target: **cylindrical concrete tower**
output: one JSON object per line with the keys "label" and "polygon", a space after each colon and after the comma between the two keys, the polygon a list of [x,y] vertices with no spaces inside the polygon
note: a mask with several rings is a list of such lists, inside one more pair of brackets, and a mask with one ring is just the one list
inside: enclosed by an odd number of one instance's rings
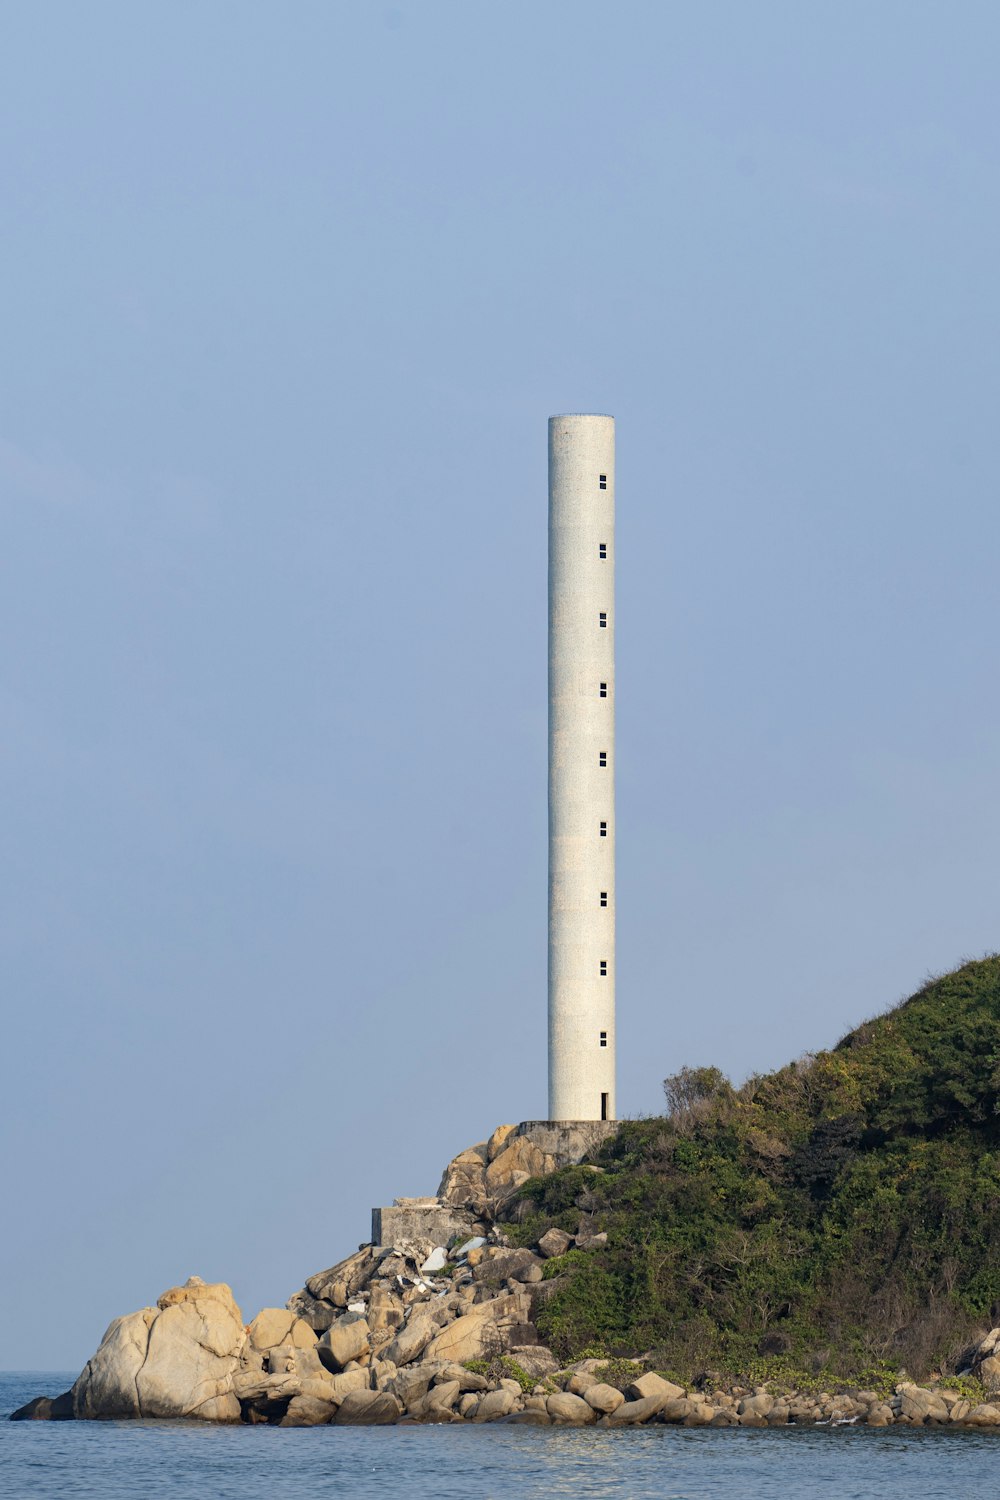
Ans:
{"label": "cylindrical concrete tower", "polygon": [[549,420],[549,1118],[554,1121],[615,1119],[615,1103],[614,532],[614,418],[602,415],[562,415]]}

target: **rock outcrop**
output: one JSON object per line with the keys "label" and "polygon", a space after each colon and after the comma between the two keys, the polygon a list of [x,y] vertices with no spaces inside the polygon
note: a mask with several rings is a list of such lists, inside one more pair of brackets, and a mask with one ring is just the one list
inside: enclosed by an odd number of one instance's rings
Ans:
{"label": "rock outcrop", "polygon": [[[820,1422],[858,1422],[875,1428],[892,1424],[1000,1426],[1000,1399],[974,1402],[958,1391],[903,1382],[891,1392],[851,1391],[819,1395],[754,1387],[685,1389],[642,1362],[583,1359],[564,1368],[539,1339],[533,1320],[557,1258],[571,1249],[599,1249],[607,1236],[589,1220],[574,1237],[561,1228],[547,1227],[533,1246],[512,1247],[495,1218],[496,1208],[527,1176],[551,1170],[585,1148],[576,1127],[536,1125],[503,1128],[450,1163],[435,1199],[397,1200],[399,1233],[386,1244],[373,1243],[309,1278],[284,1308],[263,1308],[247,1326],[228,1286],[194,1277],[164,1293],[155,1305],[114,1320],[71,1391],[57,1397],[39,1397],[13,1415],[19,1419],[175,1418],[297,1426],[458,1422],[623,1427],[658,1422],[692,1426],[771,1426]],[[974,1349],[970,1371],[987,1395],[1000,1392],[1000,1329],[995,1329]],[[437,1241],[427,1229],[458,1224],[458,1230]]]}
{"label": "rock outcrop", "polygon": [[610,1122],[554,1122],[533,1121],[498,1127],[488,1139],[462,1152],[450,1162],[443,1175],[438,1191],[438,1201],[443,1205],[487,1219],[493,1218],[506,1200],[529,1178],[548,1174],[564,1166],[579,1162],[617,1127]]}
{"label": "rock outcrop", "polygon": [[70,1393],[75,1418],[143,1417],[187,1417],[216,1421],[236,1421],[241,1412],[231,1384],[247,1340],[240,1312],[227,1285],[205,1283],[193,1276],[185,1285],[165,1292],[156,1305],[113,1321]]}

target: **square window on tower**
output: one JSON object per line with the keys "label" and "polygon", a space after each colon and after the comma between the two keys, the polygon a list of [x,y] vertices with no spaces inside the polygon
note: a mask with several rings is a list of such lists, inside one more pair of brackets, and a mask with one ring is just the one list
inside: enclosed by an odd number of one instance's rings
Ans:
{"label": "square window on tower", "polygon": [[607,616],[606,612],[600,612],[599,619],[600,628],[607,628]]}
{"label": "square window on tower", "polygon": [[607,767],[608,762],[607,759],[607,751],[599,751],[599,767]]}
{"label": "square window on tower", "polygon": [[599,684],[599,696],[602,698],[607,698],[608,694],[607,685],[606,681]]}
{"label": "square window on tower", "polygon": [[607,1047],[607,1032],[603,1031],[600,1034],[600,1045],[603,1049]]}
{"label": "square window on tower", "polygon": [[600,893],[600,906],[605,909],[608,905],[608,894],[605,890]]}
{"label": "square window on tower", "polygon": [[602,977],[606,977],[608,972],[608,965],[607,960],[602,959],[600,962],[600,974]]}
{"label": "square window on tower", "polygon": [[607,837],[607,832],[608,826],[606,821],[600,821],[600,837]]}
{"label": "square window on tower", "polygon": [[607,556],[607,543],[599,543],[599,559],[606,560]]}
{"label": "square window on tower", "polygon": [[599,487],[602,491],[607,489],[607,476],[603,474],[599,476]]}

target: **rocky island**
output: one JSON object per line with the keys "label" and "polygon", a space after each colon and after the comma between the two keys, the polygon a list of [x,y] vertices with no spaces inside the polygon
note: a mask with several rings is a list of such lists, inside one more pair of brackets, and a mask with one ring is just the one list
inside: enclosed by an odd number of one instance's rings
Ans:
{"label": "rocky island", "polygon": [[309,1277],[283,1308],[265,1308],[246,1324],[228,1286],[191,1278],[149,1307],[115,1320],[70,1392],[37,1398],[13,1415],[18,1419],[177,1418],[286,1425],[422,1422],[629,1425],[662,1422],[715,1426],[851,1421],[868,1424],[1000,1426],[1000,1149],[1000,957],[965,964],[824,1051],[734,1089],[715,1069],[686,1069],[666,1081],[667,1112],[659,1118],[571,1129],[539,1121],[501,1127],[449,1163],[435,1197],[400,1200],[374,1213],[372,1239],[336,1265]]}

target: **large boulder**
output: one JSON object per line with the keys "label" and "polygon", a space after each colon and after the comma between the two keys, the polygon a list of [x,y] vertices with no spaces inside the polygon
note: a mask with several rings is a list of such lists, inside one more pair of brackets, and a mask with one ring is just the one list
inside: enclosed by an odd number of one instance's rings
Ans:
{"label": "large boulder", "polygon": [[156,1309],[147,1308],[112,1322],[99,1348],[73,1386],[73,1411],[78,1418],[136,1417],[190,1417],[219,1421],[238,1421],[241,1409],[232,1387],[245,1341],[242,1316],[226,1284],[209,1285],[193,1276],[184,1286],[171,1289],[160,1298]]}
{"label": "large boulder", "polygon": [[159,1314],[151,1323],[147,1356],[135,1382],[142,1416],[151,1417],[196,1417],[219,1421],[240,1419],[239,1403],[232,1393],[232,1383],[245,1337],[242,1316],[229,1287],[224,1284],[207,1285],[198,1278],[190,1278],[184,1286],[171,1289],[158,1300]]}
{"label": "large boulder", "polygon": [[659,1394],[634,1400],[627,1400],[604,1418],[605,1422],[613,1426],[639,1424],[647,1421],[659,1414],[668,1398]]}
{"label": "large boulder", "polygon": [[1000,1327],[995,1327],[985,1336],[973,1352],[970,1362],[971,1373],[980,1380],[987,1392],[992,1394],[1000,1391]]}
{"label": "large boulder", "polygon": [[469,1370],[464,1365],[447,1362],[440,1364],[432,1379],[437,1386],[457,1379],[460,1392],[481,1394],[490,1388],[490,1382],[485,1376]]}
{"label": "large boulder", "polygon": [[625,1401],[623,1394],[616,1388],[602,1382],[587,1386],[583,1394],[583,1398],[594,1411],[602,1415],[607,1415],[618,1409]]}
{"label": "large boulder", "polygon": [[553,1374],[560,1368],[560,1362],[550,1349],[540,1344],[521,1345],[511,1343],[507,1350],[508,1355],[529,1375],[533,1377],[536,1381],[540,1381]]}
{"label": "large boulder", "polygon": [[265,1351],[286,1341],[294,1322],[301,1321],[289,1309],[265,1308],[258,1313],[248,1326],[247,1332],[251,1344],[256,1350]]}
{"label": "large boulder", "polygon": [[79,1418],[129,1418],[142,1416],[135,1382],[147,1355],[150,1327],[158,1315],[157,1309],[147,1307],[137,1312],[117,1318],[109,1325],[96,1352],[87,1363],[71,1390],[74,1415]]}
{"label": "large boulder", "polygon": [[351,1362],[370,1352],[370,1330],[367,1320],[361,1315],[348,1313],[336,1320],[322,1336],[317,1347],[320,1360],[334,1372],[340,1372]]}
{"label": "large boulder", "polygon": [[668,1380],[653,1372],[648,1372],[630,1383],[626,1388],[625,1394],[627,1399],[635,1400],[659,1396],[664,1401],[681,1397],[685,1394],[684,1388]]}
{"label": "large boulder", "polygon": [[456,1208],[466,1208],[478,1215],[486,1209],[488,1201],[485,1179],[487,1160],[487,1145],[483,1143],[461,1153],[449,1163],[442,1177],[437,1196],[445,1203]]}
{"label": "large boulder", "polygon": [[316,1344],[317,1336],[310,1324],[289,1309],[265,1308],[260,1311],[248,1326],[248,1338],[253,1349],[264,1352],[287,1343],[299,1348],[309,1348]]}
{"label": "large boulder", "polygon": [[510,1137],[514,1135],[517,1129],[516,1124],[502,1124],[495,1129],[488,1140],[486,1158],[488,1163],[492,1163],[509,1142]]}
{"label": "large boulder", "polygon": [[991,1403],[982,1403],[972,1408],[965,1419],[970,1425],[994,1427],[1000,1425],[1000,1407]]}
{"label": "large boulder", "polygon": [[306,1323],[315,1333],[320,1334],[326,1331],[338,1315],[339,1309],[331,1302],[315,1298],[308,1290],[304,1289],[290,1297],[287,1307],[297,1317]]}
{"label": "large boulder", "polygon": [[419,1313],[415,1312],[385,1348],[382,1357],[399,1367],[409,1365],[419,1358],[436,1333],[437,1325],[428,1313]]}
{"label": "large boulder", "polygon": [[490,1358],[509,1344],[511,1330],[521,1324],[526,1314],[527,1294],[515,1293],[500,1296],[472,1307],[469,1312],[459,1317],[436,1334],[424,1351],[424,1358],[462,1363],[473,1359]]}
{"label": "large boulder", "polygon": [[486,1189],[493,1199],[502,1199],[508,1197],[528,1178],[544,1174],[548,1165],[545,1153],[528,1138],[514,1136],[503,1148],[486,1168],[485,1177]]}
{"label": "large boulder", "polygon": [[436,1335],[427,1346],[425,1357],[434,1360],[445,1360],[459,1363],[491,1356],[496,1350],[493,1345],[497,1342],[496,1325],[489,1317],[482,1316],[477,1307],[473,1312],[461,1316]]}
{"label": "large boulder", "polygon": [[494,1248],[475,1266],[472,1273],[475,1283],[490,1286],[504,1286],[509,1278],[519,1281],[535,1279],[528,1274],[541,1267],[543,1263],[529,1248]]}
{"label": "large boulder", "polygon": [[900,1410],[903,1417],[915,1423],[923,1424],[929,1422],[947,1422],[950,1418],[950,1407],[939,1394],[912,1384],[904,1384],[899,1390],[901,1401]]}
{"label": "large boulder", "polygon": [[401,1407],[394,1397],[387,1392],[359,1390],[350,1393],[343,1400],[333,1419],[334,1425],[391,1425],[398,1421]]}
{"label": "large boulder", "polygon": [[366,1317],[371,1331],[388,1330],[393,1333],[402,1325],[405,1315],[401,1299],[385,1285],[377,1282],[372,1286],[366,1311]]}
{"label": "large boulder", "polygon": [[292,1398],[286,1412],[279,1425],[284,1427],[325,1425],[331,1422],[338,1408],[338,1404],[309,1395],[301,1394]]}
{"label": "large boulder", "polygon": [[551,1258],[564,1254],[569,1249],[573,1242],[573,1237],[565,1231],[553,1226],[542,1235],[538,1242],[538,1248],[542,1257]]}
{"label": "large boulder", "polygon": [[407,1368],[399,1370],[386,1384],[385,1389],[388,1393],[396,1397],[404,1408],[411,1408],[426,1395],[431,1383],[433,1370],[425,1365],[411,1365]]}
{"label": "large boulder", "polygon": [[365,1287],[377,1265],[378,1257],[373,1247],[368,1245],[335,1265],[308,1278],[305,1289],[314,1298],[328,1301],[339,1307],[346,1307],[348,1300]]}
{"label": "large boulder", "polygon": [[563,1424],[584,1425],[597,1421],[597,1410],[580,1396],[569,1392],[561,1392],[550,1395],[547,1400],[547,1413],[554,1422]]}
{"label": "large boulder", "polygon": [[517,1398],[512,1391],[503,1388],[487,1393],[481,1397],[475,1410],[472,1420],[476,1422],[483,1422],[494,1421],[507,1416],[513,1411],[517,1403]]}
{"label": "large boulder", "polygon": [[437,1383],[428,1389],[424,1396],[416,1399],[408,1408],[409,1415],[422,1420],[450,1420],[452,1409],[460,1394],[460,1381],[456,1379],[442,1383]]}

